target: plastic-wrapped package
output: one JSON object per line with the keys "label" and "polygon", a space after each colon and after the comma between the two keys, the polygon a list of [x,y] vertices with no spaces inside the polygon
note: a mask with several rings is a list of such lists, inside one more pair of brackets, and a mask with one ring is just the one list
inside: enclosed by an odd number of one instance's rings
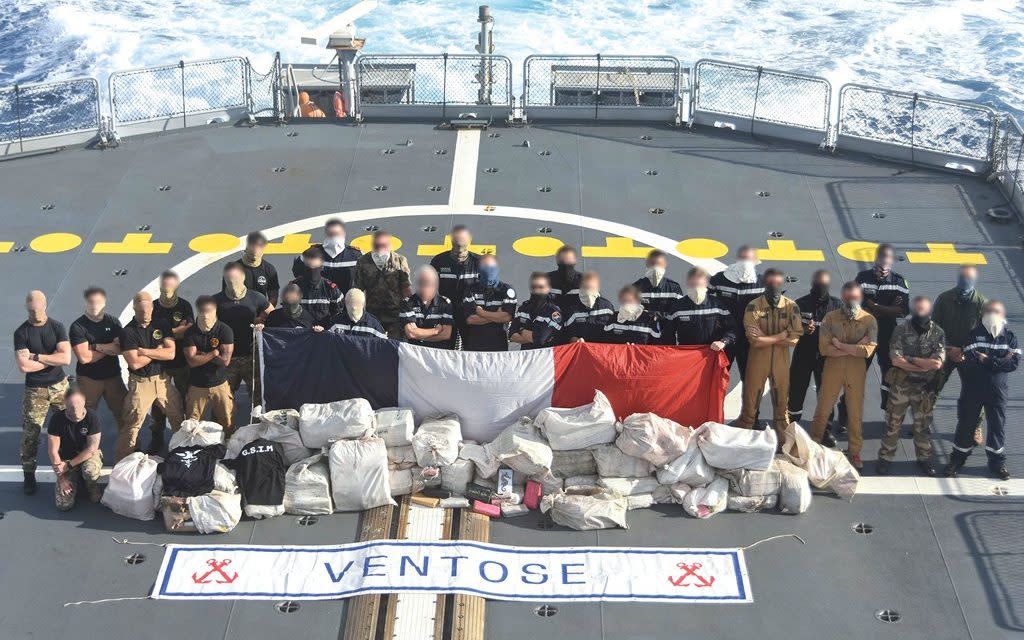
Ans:
{"label": "plastic-wrapped package", "polygon": [[373,435],[375,417],[371,406],[365,398],[354,398],[323,404],[310,403],[302,405],[299,410],[299,432],[302,442],[307,448],[318,449],[326,446],[333,441],[368,437]]}
{"label": "plastic-wrapped package", "polygon": [[459,452],[459,458],[469,460],[473,462],[476,468],[476,476],[479,478],[491,478],[496,474],[500,465],[500,461],[488,452],[485,446],[474,443],[464,443]]}
{"label": "plastic-wrapped package", "polygon": [[453,415],[426,418],[412,437],[412,442],[418,465],[422,467],[441,467],[449,465],[455,461],[459,453],[459,444],[462,440],[461,427],[457,416]]}
{"label": "plastic-wrapped package", "polygon": [[725,509],[727,505],[728,491],[728,480],[719,477],[714,480],[706,487],[692,488],[683,498],[681,503],[685,511],[692,516],[701,519],[706,519]]}
{"label": "plastic-wrapped package", "polygon": [[671,489],[671,485],[659,484],[652,492],[651,494],[655,504],[667,504],[674,503],[675,499]]}
{"label": "plastic-wrapped package", "polygon": [[658,470],[657,475],[658,481],[662,484],[673,484],[681,482],[694,487],[705,486],[715,479],[715,471],[705,459],[701,450],[695,440],[691,438],[683,454],[676,458],[662,469]]}
{"label": "plastic-wrapped package", "polygon": [[587,493],[571,494],[561,492],[544,496],[541,502],[541,512],[550,512],[552,520],[557,524],[577,530],[595,530],[619,527],[629,529],[626,521],[627,497],[609,494],[600,488]]}
{"label": "plastic-wrapped package", "polygon": [[562,490],[564,487],[564,480],[556,477],[550,472],[529,476],[529,479],[534,481],[540,484],[544,493],[551,493]]}
{"label": "plastic-wrapped package", "polygon": [[551,472],[555,477],[564,478],[580,475],[598,475],[597,467],[592,452],[586,449],[578,450],[552,451],[553,456],[551,466]]}
{"label": "plastic-wrapped package", "polygon": [[262,424],[256,423],[236,428],[226,442],[226,452],[224,458],[226,460],[235,459],[243,448],[249,443],[261,437]]}
{"label": "plastic-wrapped package", "polygon": [[619,434],[615,444],[627,455],[644,459],[657,467],[661,467],[680,456],[685,450],[692,433],[692,429],[680,425],[671,420],[660,417],[652,413],[639,413],[628,416],[619,426]]}
{"label": "plastic-wrapped package", "polygon": [[411,444],[411,439],[415,431],[414,416],[412,409],[402,408],[383,408],[375,411],[375,435],[384,439],[386,447],[390,448],[407,446]]}
{"label": "plastic-wrapped package", "polygon": [[705,422],[693,434],[707,462],[714,468],[727,470],[736,469],[766,470],[775,455],[777,447],[777,437],[773,429],[756,430],[740,428],[713,422]]}
{"label": "plastic-wrapped package", "polygon": [[563,484],[565,490],[574,489],[585,488],[589,489],[598,487],[599,476],[593,475],[583,475],[581,476],[576,476],[564,479]]}
{"label": "plastic-wrapped package", "polygon": [[387,447],[387,451],[389,467],[393,470],[409,469],[416,465],[416,459],[413,447],[410,445],[408,446]]}
{"label": "plastic-wrapped package", "polygon": [[236,477],[236,472],[226,466],[222,462],[217,462],[214,471],[214,490],[226,493],[239,493]]}
{"label": "plastic-wrapped package", "polygon": [[225,533],[233,530],[242,517],[241,495],[223,492],[215,490],[207,494],[187,498],[188,511],[197,532],[205,534],[216,533]]}
{"label": "plastic-wrapped package", "polygon": [[640,478],[598,478],[598,486],[602,487],[620,495],[627,496],[640,494],[651,493],[659,484],[657,479],[651,476]]}
{"label": "plastic-wrapped package", "polygon": [[668,486],[671,497],[671,502],[679,504],[683,504],[683,501],[688,494],[693,490],[693,487],[682,482],[681,482],[670,485],[658,485],[661,486]]}
{"label": "plastic-wrapped package", "polygon": [[153,520],[156,506],[154,487],[159,477],[157,466],[163,459],[140,452],[134,452],[121,460],[112,468],[107,485],[100,502],[119,515],[140,520]]}
{"label": "plastic-wrapped package", "polygon": [[264,519],[278,516],[285,513],[283,504],[279,505],[257,505],[243,504],[243,510],[246,516],[255,519]]}
{"label": "plastic-wrapped package", "polygon": [[442,468],[440,476],[441,478],[440,486],[444,489],[451,491],[455,495],[464,495],[466,490],[466,485],[473,481],[474,473],[474,462],[460,458],[451,464]]}
{"label": "plastic-wrapped package", "polygon": [[592,403],[575,408],[547,408],[538,413],[535,424],[545,437],[553,450],[576,450],[613,442],[617,434],[615,425],[616,421],[614,412],[606,396],[598,389]]}
{"label": "plastic-wrapped package", "polygon": [[785,459],[776,459],[775,466],[780,471],[781,483],[779,494],[779,507],[784,513],[797,514],[806,512],[809,508],[813,497],[808,478],[808,472]]}
{"label": "plastic-wrapped package", "polygon": [[627,510],[631,510],[651,507],[655,504],[653,496],[650,492],[642,494],[631,495],[627,496]]}
{"label": "plastic-wrapped package", "polygon": [[373,437],[359,440],[340,440],[331,445],[328,456],[330,471],[332,496],[336,512],[358,511],[395,503],[391,496],[389,484],[389,475],[386,449],[382,438]]}
{"label": "plastic-wrapped package", "polygon": [[179,429],[172,434],[168,446],[168,452],[180,447],[199,446],[209,446],[224,443],[224,435],[223,428],[219,423],[197,420],[184,420]]}
{"label": "plastic-wrapped package", "polygon": [[603,477],[639,477],[650,475],[655,468],[647,460],[626,454],[617,446],[613,444],[594,447],[590,450],[595,462],[596,473]]}
{"label": "plastic-wrapped package", "polygon": [[503,464],[527,475],[535,475],[550,471],[553,457],[552,451],[530,419],[525,417],[503,430],[495,440],[485,446],[488,452]]}
{"label": "plastic-wrapped package", "polygon": [[738,469],[720,472],[721,476],[728,479],[730,483],[730,491],[734,494],[751,497],[758,496],[776,495],[779,491],[781,486],[781,474],[774,459],[764,471],[756,470]]}
{"label": "plastic-wrapped package", "polygon": [[260,416],[260,423],[263,427],[260,434],[261,437],[281,444],[286,463],[291,465],[308,458],[316,452],[303,445],[298,429],[298,412],[290,409],[268,411]]}
{"label": "plastic-wrapped package", "polygon": [[809,434],[795,422],[786,427],[782,449],[782,454],[786,459],[807,472],[810,483],[816,487],[829,490],[846,499],[851,499],[855,494],[860,475],[841,452],[825,448],[812,440]]}
{"label": "plastic-wrapped package", "polygon": [[747,496],[730,493],[727,500],[727,510],[749,513],[755,513],[767,510],[774,509],[778,503],[778,495]]}
{"label": "plastic-wrapped package", "polygon": [[320,452],[290,466],[286,473],[284,503],[286,513],[297,515],[319,515],[334,513],[329,477],[330,473],[326,457]]}
{"label": "plastic-wrapped package", "polygon": [[412,494],[418,492],[423,488],[423,484],[419,477],[419,472],[411,468],[397,470],[393,469],[389,471],[389,486],[391,494],[394,497]]}

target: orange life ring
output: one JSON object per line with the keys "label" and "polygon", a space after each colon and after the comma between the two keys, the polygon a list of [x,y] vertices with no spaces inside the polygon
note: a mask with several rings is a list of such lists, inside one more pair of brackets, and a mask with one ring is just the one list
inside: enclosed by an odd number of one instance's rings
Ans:
{"label": "orange life ring", "polygon": [[334,98],[333,102],[335,114],[337,118],[342,119],[346,117],[347,111],[343,94],[339,91],[334,92]]}

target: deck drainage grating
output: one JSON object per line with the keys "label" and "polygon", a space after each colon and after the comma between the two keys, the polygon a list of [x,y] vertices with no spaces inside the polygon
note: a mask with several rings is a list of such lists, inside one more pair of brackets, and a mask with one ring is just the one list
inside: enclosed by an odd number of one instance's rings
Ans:
{"label": "deck drainage grating", "polygon": [[490,138],[497,138],[501,137],[501,134],[496,132],[492,132],[488,134],[489,139]]}
{"label": "deck drainage grating", "polygon": [[158,191],[163,192],[167,192],[172,190],[172,186],[170,185],[160,185],[162,186],[158,187]]}
{"label": "deck drainage grating", "polygon": [[764,198],[771,197],[771,193],[768,191],[760,191],[756,192],[756,194],[757,198],[758,197]]}
{"label": "deck drainage grating", "polygon": [[51,211],[55,209],[55,204],[53,203],[45,203],[41,205],[40,209],[44,211]]}
{"label": "deck drainage grating", "polygon": [[147,224],[142,224],[137,227],[137,230],[141,232],[149,231],[152,229],[151,225]]}
{"label": "deck drainage grating", "polygon": [[546,227],[540,227],[536,230],[540,233],[546,234],[552,232],[552,228],[550,227],[544,226]]}
{"label": "deck drainage grating", "polygon": [[534,608],[534,612],[537,616],[546,618],[554,616],[558,614],[558,608],[555,606],[545,604]]}
{"label": "deck drainage grating", "polygon": [[293,613],[299,610],[300,604],[296,602],[292,601],[283,601],[275,604],[276,610],[281,613]]}
{"label": "deck drainage grating", "polygon": [[651,208],[649,209],[649,213],[655,215],[662,215],[666,212],[664,208],[657,207],[659,208]]}
{"label": "deck drainage grating", "polygon": [[656,176],[660,173],[657,170],[653,169],[649,169],[644,171],[644,175],[649,176]]}
{"label": "deck drainage grating", "polygon": [[381,154],[384,155],[393,155],[396,153],[394,148],[386,148],[381,150]]}
{"label": "deck drainage grating", "polygon": [[443,190],[443,187],[440,185],[430,185],[427,189],[431,192],[439,192]]}
{"label": "deck drainage grating", "polygon": [[438,156],[443,156],[447,154],[449,150],[445,149],[435,149],[434,154]]}
{"label": "deck drainage grating", "polygon": [[128,274],[128,270],[125,268],[121,268],[112,272],[112,275],[115,276],[120,277],[125,276]]}
{"label": "deck drainage grating", "polygon": [[382,192],[387,190],[389,186],[385,185],[375,185],[373,188],[375,191]]}
{"label": "deck drainage grating", "polygon": [[859,523],[854,523],[851,527],[854,532],[858,534],[865,535],[869,535],[873,533],[874,529],[873,525],[861,522],[857,522]]}
{"label": "deck drainage grating", "polygon": [[1008,488],[1001,486],[997,485],[992,487],[991,492],[993,495],[1000,496],[1005,496],[1009,494]]}
{"label": "deck drainage grating", "polygon": [[20,245],[13,247],[11,251],[15,253],[22,253],[26,251],[27,247],[23,245]]}
{"label": "deck drainage grating", "polygon": [[649,135],[644,135],[639,138],[643,141],[652,141],[653,139],[653,137]]}
{"label": "deck drainage grating", "polygon": [[538,156],[546,157],[551,155],[551,151],[549,150],[542,150],[537,153]]}
{"label": "deck drainage grating", "polygon": [[274,173],[285,173],[287,170],[287,168],[283,166],[277,166],[279,167],[275,167],[272,169]]}
{"label": "deck drainage grating", "polygon": [[883,622],[892,624],[900,621],[902,617],[899,611],[891,609],[884,609],[876,612],[874,617]]}
{"label": "deck drainage grating", "polygon": [[795,283],[799,281],[799,277],[790,275],[784,278],[785,282],[790,283]]}
{"label": "deck drainage grating", "polygon": [[257,209],[261,212],[266,212],[270,211],[274,208],[271,204],[267,203],[263,203],[263,204],[258,205]]}
{"label": "deck drainage grating", "polygon": [[768,236],[772,238],[780,238],[784,237],[784,233],[780,231],[772,231],[768,233]]}
{"label": "deck drainage grating", "polygon": [[379,230],[379,226],[377,225],[369,225],[365,227],[364,226],[364,230],[368,232],[374,232]]}
{"label": "deck drainage grating", "polygon": [[872,217],[876,219],[883,219],[887,217],[887,214],[883,212],[874,212],[873,214],[872,212]]}
{"label": "deck drainage grating", "polygon": [[997,208],[992,208],[987,211],[987,215],[994,221],[1001,222],[1008,222],[1014,217],[1010,209],[1002,207],[995,207]]}
{"label": "deck drainage grating", "polygon": [[307,527],[316,525],[320,519],[316,516],[307,515],[299,517],[296,521],[299,526],[303,526]]}
{"label": "deck drainage grating", "polygon": [[141,564],[145,562],[146,558],[145,554],[132,554],[124,558],[125,563],[130,566]]}
{"label": "deck drainage grating", "polygon": [[433,225],[429,225],[422,227],[422,231],[426,233],[432,233],[437,231],[437,227]]}
{"label": "deck drainage grating", "polygon": [[296,137],[300,134],[297,132],[294,131],[286,133],[287,137],[292,138]]}
{"label": "deck drainage grating", "polygon": [[552,188],[549,186],[539,186],[538,188],[537,186],[537,191],[543,193],[548,193],[552,191]]}
{"label": "deck drainage grating", "polygon": [[499,172],[499,169],[495,167],[488,167],[484,169],[484,172],[488,174],[495,174]]}

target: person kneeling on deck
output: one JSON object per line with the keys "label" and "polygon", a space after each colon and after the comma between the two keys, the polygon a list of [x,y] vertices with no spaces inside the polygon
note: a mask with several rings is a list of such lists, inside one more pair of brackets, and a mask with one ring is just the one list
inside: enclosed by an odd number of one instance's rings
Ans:
{"label": "person kneeling on deck", "polygon": [[215,421],[222,425],[227,435],[233,431],[233,395],[227,380],[227,368],[231,361],[234,345],[234,336],[230,327],[217,319],[217,304],[212,296],[200,296],[196,301],[196,320],[194,325],[187,331],[181,344],[190,368],[189,387],[185,401],[185,414],[189,420],[202,420],[209,404]]}
{"label": "person kneeling on deck", "polygon": [[743,381],[743,400],[741,414],[736,425],[743,428],[752,428],[755,422],[765,382],[769,381],[773,415],[774,427],[778,433],[780,442],[788,421],[788,400],[790,348],[796,344],[802,332],[799,310],[795,302],[783,295],[784,274],[781,270],[767,269],[764,275],[764,293],[746,305],[743,322],[749,346],[746,371]]}
{"label": "person kneeling on deck", "polygon": [[281,294],[281,306],[270,313],[264,326],[268,328],[299,328],[312,329],[316,323],[314,317],[301,305],[302,291],[296,283],[289,283],[283,290]]}
{"label": "person kneeling on deck", "polygon": [[[709,274],[703,269],[695,266],[687,273],[686,290],[685,296],[675,302],[669,316],[672,326],[673,338],[668,344],[691,345],[707,345],[714,351],[718,352],[728,349],[736,340],[736,321],[726,305],[709,291]],[[663,326],[662,331],[664,335],[667,328]]]}
{"label": "person kneeling on deck", "polygon": [[545,272],[533,272],[530,278],[530,298],[519,306],[510,326],[509,333],[509,340],[520,345],[520,350],[529,350],[556,345],[562,328],[562,314],[552,295],[549,277]]}
{"label": "person kneeling on deck", "polygon": [[123,329],[121,339],[122,354],[129,368],[128,391],[124,409],[123,429],[119,431],[115,452],[115,463],[135,451],[138,433],[153,405],[159,407],[170,423],[172,431],[179,429],[183,418],[182,398],[172,383],[171,377],[165,370],[165,363],[173,361],[176,349],[175,342],[171,335],[171,326],[153,317],[153,301],[150,293],[140,292],[133,298],[134,317]]}
{"label": "person kneeling on deck", "polygon": [[517,303],[516,292],[511,286],[499,279],[499,274],[497,257],[491,253],[480,257],[480,273],[478,279],[467,288],[463,304],[467,326],[462,345],[465,351],[508,351],[507,325],[513,320]]}
{"label": "person kneeling on deck", "polygon": [[880,475],[886,474],[895,455],[901,429],[908,406],[913,413],[913,435],[918,467],[925,476],[935,476],[935,471],[932,462],[931,430],[934,405],[940,383],[945,356],[945,335],[943,330],[932,318],[932,303],[927,297],[919,296],[913,300],[910,321],[896,327],[890,339],[890,358],[892,365],[886,376],[889,390],[886,413],[886,430],[881,442],[877,470]]}
{"label": "person kneeling on deck", "polygon": [[963,349],[962,389],[958,402],[958,420],[950,459],[945,471],[946,477],[955,477],[964,465],[974,446],[974,431],[983,408],[987,426],[986,451],[989,467],[996,477],[1006,481],[1011,475],[1005,467],[1005,411],[1008,399],[1008,375],[1017,369],[1021,353],[1016,336],[1006,325],[1005,305],[997,301],[990,301],[985,305],[981,324],[971,331],[969,342]]}
{"label": "person kneeling on deck", "polygon": [[99,502],[102,492],[98,483],[103,466],[100,448],[101,428],[97,413],[87,409],[85,395],[78,387],[70,387],[65,395],[65,410],[52,415],[47,426],[49,456],[56,476],[55,501],[57,509],[61,511],[70,510],[75,504],[80,482],[84,483],[90,502]]}
{"label": "person kneeling on deck", "polygon": [[661,323],[658,317],[645,309],[641,302],[641,292],[639,288],[633,285],[627,285],[621,289],[618,296],[619,308],[612,321],[604,326],[606,342],[622,344],[660,344],[662,334]]}
{"label": "person kneeling on deck", "polygon": [[337,334],[387,339],[388,336],[381,322],[373,315],[366,311],[366,297],[363,291],[357,288],[351,288],[344,298],[344,309],[327,322],[328,330]]}
{"label": "person kneeling on deck", "polygon": [[578,295],[570,298],[568,304],[562,311],[564,318],[564,336],[571,342],[607,342],[603,326],[613,321],[615,313],[612,303],[600,295],[600,278],[596,271],[588,271],[581,275]]}
{"label": "person kneeling on deck", "polygon": [[455,346],[452,338],[454,325],[453,308],[449,298],[439,293],[440,278],[436,268],[425,264],[417,270],[415,277],[416,292],[404,300],[399,315],[400,321],[404,323],[403,329],[406,340],[411,344],[446,349],[451,349]]}

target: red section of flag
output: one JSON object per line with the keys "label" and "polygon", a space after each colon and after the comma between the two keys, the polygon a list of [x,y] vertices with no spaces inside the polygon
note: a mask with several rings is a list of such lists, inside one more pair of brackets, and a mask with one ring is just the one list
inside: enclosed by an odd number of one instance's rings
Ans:
{"label": "red section of flag", "polygon": [[554,348],[555,379],[552,403],[554,407],[574,407],[592,402],[595,390],[600,390],[607,396],[620,419],[633,413],[648,412],[673,420],[682,425],[695,427],[707,421],[723,422],[724,416],[724,400],[729,383],[728,362],[725,354],[702,346],[646,346],[587,343],[575,343]]}

